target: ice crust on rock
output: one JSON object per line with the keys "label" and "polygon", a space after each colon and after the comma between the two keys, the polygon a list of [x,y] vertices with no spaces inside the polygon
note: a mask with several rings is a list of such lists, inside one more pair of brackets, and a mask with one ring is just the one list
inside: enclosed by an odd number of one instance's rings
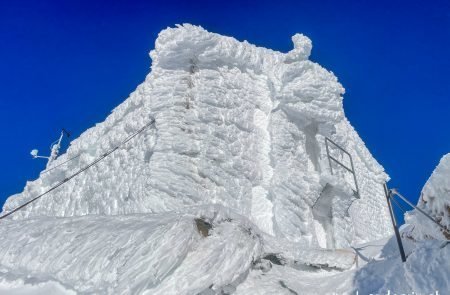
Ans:
{"label": "ice crust on rock", "polygon": [[[211,285],[214,290],[233,289],[246,278],[254,261],[267,251],[283,255],[290,264],[322,265],[347,269],[353,262],[354,256],[329,250],[384,237],[392,233],[382,185],[388,178],[346,118],[343,109],[343,87],[332,73],[308,59],[312,48],[311,40],[299,33],[293,37],[294,49],[286,54],[208,32],[200,27],[186,24],[161,31],[151,52],[152,70],[141,85],[101,123],[87,130],[71,143],[66,153],[53,162],[53,167],[77,155],[81,156],[27,183],[23,192],[9,198],[3,209],[7,212],[43,192],[86,165],[154,119],[154,125],[98,164],[17,213],[0,232],[9,239],[3,242],[0,264],[14,273],[16,265],[36,276],[46,275],[81,292],[109,292],[107,285],[119,293],[148,291],[152,294],[184,290],[207,293]],[[359,186],[360,200],[353,197],[353,178],[335,165],[331,176],[325,148],[325,136],[330,138],[351,153]],[[218,206],[215,214],[225,214],[233,221],[221,224],[203,241],[193,230],[193,220],[204,214],[203,207]],[[69,259],[74,255],[96,265],[89,269]],[[91,260],[83,253],[69,245],[67,241],[78,241],[86,252],[94,256]],[[334,148],[332,155],[350,166],[348,157]],[[206,273],[198,260],[203,260],[209,268],[223,268],[215,273]],[[167,249],[168,245],[178,247],[173,262]],[[16,231],[24,226],[30,227],[23,239]],[[61,248],[60,256],[46,249]],[[135,261],[140,271],[125,261]],[[63,255],[64,250],[73,251],[72,256]],[[252,229],[247,237],[242,228]],[[146,280],[139,274],[144,268]],[[154,251],[160,255],[151,260]],[[53,226],[61,231],[47,230]],[[106,240],[109,247],[102,248]],[[261,239],[252,237],[255,232]]]}

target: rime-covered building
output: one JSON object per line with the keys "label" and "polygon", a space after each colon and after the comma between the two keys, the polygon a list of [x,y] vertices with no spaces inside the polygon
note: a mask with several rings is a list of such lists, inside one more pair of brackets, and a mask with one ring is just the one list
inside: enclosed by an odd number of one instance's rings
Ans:
{"label": "rime-covered building", "polygon": [[[151,72],[143,83],[105,121],[88,130],[72,143],[66,154],[60,157],[56,164],[81,153],[81,158],[46,174],[27,185],[23,193],[10,198],[5,207],[6,211],[26,201],[88,163],[154,118],[156,122],[150,130],[86,173],[79,176],[59,190],[31,205],[18,214],[18,218],[40,215],[59,216],[78,216],[90,214],[105,214],[110,215],[170,211],[189,206],[214,203],[231,208],[252,220],[267,233],[312,245],[317,241],[316,233],[340,236],[345,233],[347,241],[366,241],[390,234],[390,227],[382,185],[387,176],[345,117],[342,102],[344,89],[333,74],[308,59],[312,46],[309,38],[298,34],[293,37],[294,49],[286,54],[258,47],[216,34],[210,33],[199,27],[187,25],[161,31],[151,55],[153,62]],[[324,137],[328,137],[352,154],[361,198],[356,200],[350,190],[356,187],[352,177],[332,161],[339,177],[331,178]],[[330,144],[330,150],[349,165],[348,157]],[[333,246],[329,239],[327,245]]]}
{"label": "rime-covered building", "polygon": [[[95,166],[13,215],[12,229],[15,221],[29,223],[45,217],[45,222],[74,220],[93,221],[105,218],[120,229],[121,220],[129,220],[122,225],[127,227],[139,212],[144,220],[148,214],[172,212],[192,212],[207,205],[214,204],[244,218],[258,231],[301,248],[342,248],[354,243],[378,239],[392,233],[382,184],[388,177],[345,117],[342,103],[344,90],[334,75],[309,59],[312,46],[311,40],[299,33],[292,37],[294,48],[287,53],[277,52],[206,31],[200,27],[185,25],[163,30],[159,35],[154,49],[150,54],[153,62],[151,72],[137,89],[102,122],[88,130],[72,142],[66,153],[53,162],[55,166],[75,156],[80,156],[28,183],[22,193],[9,198],[4,208],[6,212],[38,195],[91,162],[154,119],[156,123]],[[356,177],[332,161],[332,175],[325,145],[326,137],[351,154]],[[350,157],[331,143],[328,150],[332,156],[350,167]],[[65,282],[71,282],[56,268],[49,268],[54,276]],[[96,290],[98,282],[85,283]],[[36,249],[36,259],[43,254]],[[0,264],[9,265],[3,260],[0,254]],[[23,263],[25,268],[35,265]],[[138,230],[131,226],[129,231]]]}

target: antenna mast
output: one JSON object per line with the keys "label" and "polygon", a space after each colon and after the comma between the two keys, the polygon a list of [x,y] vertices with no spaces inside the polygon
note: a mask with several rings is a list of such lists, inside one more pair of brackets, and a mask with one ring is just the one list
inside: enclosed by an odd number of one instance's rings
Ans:
{"label": "antenna mast", "polygon": [[50,149],[50,156],[42,156],[38,155],[38,151],[37,149],[33,149],[30,154],[31,154],[34,159],[39,158],[43,158],[48,160],[47,163],[46,168],[48,168],[54,160],[58,157],[61,145],[62,140],[65,134],[68,137],[70,137],[70,133],[64,129],[62,129],[60,136],[56,141],[51,144]]}

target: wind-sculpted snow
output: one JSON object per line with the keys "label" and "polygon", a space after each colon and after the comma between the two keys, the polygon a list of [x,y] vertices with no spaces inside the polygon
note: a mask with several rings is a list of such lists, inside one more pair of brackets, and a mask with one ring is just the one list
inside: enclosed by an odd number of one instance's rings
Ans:
{"label": "wind-sculpted snow", "polygon": [[[138,214],[115,216],[88,215],[81,217],[36,217],[19,221],[6,221],[0,229],[0,265],[10,277],[24,273],[33,278],[47,278],[82,293],[105,294],[197,294],[204,291],[234,290],[247,276],[254,264],[275,249],[288,266],[297,263],[342,268],[350,268],[355,257],[353,252],[340,253],[332,250],[314,249],[299,249],[297,245],[282,245],[258,230],[250,221],[221,207],[193,207],[188,209],[186,213],[169,212],[161,214]],[[203,237],[199,232],[194,222],[195,218],[202,218],[213,226],[207,237]]]}
{"label": "wind-sculpted snow", "polygon": [[142,214],[112,217],[100,216],[73,217],[69,218],[37,217],[21,221],[4,223],[1,229],[2,235],[0,250],[1,264],[12,271],[24,270],[35,276],[49,276],[70,286],[79,291],[94,293],[100,292],[117,293],[129,292],[136,293],[156,285],[171,272],[199,238],[195,232],[192,220],[167,214],[163,216],[154,216]]}
{"label": "wind-sculpted snow", "polygon": [[448,232],[445,231],[424,216],[416,210],[411,211],[406,214],[405,217],[406,222],[410,225],[406,234],[411,237],[418,240],[427,239],[450,240],[450,154],[447,154],[441,159],[439,164],[434,171],[428,180],[423,189],[417,206],[424,210],[434,218],[442,225],[448,229]]}

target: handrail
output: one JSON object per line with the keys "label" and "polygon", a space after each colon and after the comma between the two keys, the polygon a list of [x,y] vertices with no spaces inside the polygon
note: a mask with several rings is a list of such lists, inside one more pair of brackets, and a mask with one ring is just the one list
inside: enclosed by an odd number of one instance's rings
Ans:
{"label": "handrail", "polygon": [[[405,254],[402,241],[393,209],[391,201],[393,201],[399,208],[403,210],[400,205],[394,198],[395,194],[407,204],[421,213],[441,228],[445,232],[450,234],[450,230],[446,227],[441,224],[435,219],[426,212],[413,204],[402,195],[398,191],[398,190],[394,188],[389,190],[385,182],[384,186],[388,207],[390,214],[391,219],[396,237],[399,249],[402,262],[406,262],[407,257]],[[448,239],[445,244],[446,246],[450,242]]]}
{"label": "handrail", "polygon": [[[333,161],[342,167],[346,170],[353,175],[355,186],[356,192],[354,189],[355,196],[357,199],[361,198],[355,170],[351,154],[344,149],[335,142],[329,138],[325,136],[325,143],[328,160],[331,174],[333,175],[333,170],[332,166],[331,161]],[[350,160],[351,168],[348,167],[330,154],[329,142],[330,143],[336,147],[343,152],[348,156]]]}
{"label": "handrail", "polygon": [[62,180],[52,187],[43,193],[35,197],[21,205],[4,214],[0,216],[0,220],[5,218],[10,215],[18,211],[39,199],[45,195],[49,193],[63,185],[73,178],[94,166],[98,163],[117,150],[122,146],[138,135],[150,126],[154,124],[156,120],[152,119],[152,120],[134,133],[128,137],[116,146],[107,151],[86,166],[82,168],[68,177]]}
{"label": "handrail", "polygon": [[397,195],[399,197],[406,203],[413,208],[417,210],[424,215],[430,220],[433,222],[446,232],[450,234],[450,230],[446,227],[441,224],[431,216],[423,210],[413,204],[402,195],[399,193],[397,189],[393,188],[394,189],[390,189],[390,192],[392,199],[394,195]]}

